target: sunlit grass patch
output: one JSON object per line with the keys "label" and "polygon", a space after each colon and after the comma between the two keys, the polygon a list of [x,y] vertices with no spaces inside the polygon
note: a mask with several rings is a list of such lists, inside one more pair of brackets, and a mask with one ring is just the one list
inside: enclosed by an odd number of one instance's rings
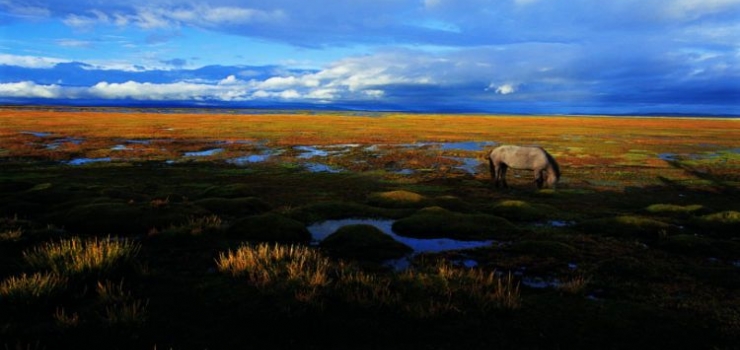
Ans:
{"label": "sunlit grass patch", "polygon": [[705,211],[705,206],[698,204],[690,205],[686,205],[664,204],[653,204],[649,206],[645,209],[648,213],[664,215],[672,216],[677,217],[686,217]]}
{"label": "sunlit grass patch", "polygon": [[304,246],[269,244],[263,243],[255,246],[245,245],[235,250],[220,254],[216,261],[218,270],[235,277],[244,277],[252,284],[258,287],[267,287],[287,285],[292,285],[297,287],[314,288],[326,285],[329,281],[330,261],[315,250]]}
{"label": "sunlit grass patch", "polygon": [[67,278],[53,273],[45,272],[26,275],[12,276],[0,282],[0,301],[4,300],[10,303],[33,304],[48,299],[65,291],[68,283]]}
{"label": "sunlit grass patch", "polygon": [[368,198],[368,200],[371,204],[383,207],[389,207],[393,208],[404,207],[414,207],[423,206],[427,199],[426,197],[420,194],[413,192],[402,190],[395,190],[397,191],[380,192],[371,194]]}
{"label": "sunlit grass patch", "polygon": [[323,303],[323,297],[326,292],[326,288],[332,281],[330,275],[332,266],[331,262],[317,251],[304,246],[271,244],[264,243],[255,246],[245,245],[235,250],[220,254],[216,261],[217,269],[221,272],[237,278],[245,278],[249,284],[255,287],[263,294],[286,297],[303,304],[316,306],[320,307]]}
{"label": "sunlit grass patch", "polygon": [[50,271],[63,276],[75,276],[88,277],[108,274],[118,270],[134,266],[136,257],[140,249],[140,245],[125,239],[117,239],[109,236],[107,239],[91,238],[84,239],[77,237],[69,239],[64,239],[57,242],[51,242],[23,252],[23,259],[31,268]]}

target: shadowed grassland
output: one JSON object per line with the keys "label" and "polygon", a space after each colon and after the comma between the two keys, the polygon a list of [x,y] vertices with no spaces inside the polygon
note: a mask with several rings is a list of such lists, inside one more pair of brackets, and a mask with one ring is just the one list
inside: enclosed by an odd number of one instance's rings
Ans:
{"label": "shadowed grassland", "polygon": [[[381,114],[369,116],[297,113],[263,115],[172,113],[86,109],[55,110],[2,108],[0,112],[0,348],[211,349],[375,349],[614,348],[733,349],[740,340],[740,149],[737,119],[415,115]],[[529,172],[510,171],[508,190],[494,190],[482,153],[499,142],[543,146],[558,160],[563,174],[557,189],[537,190]],[[307,230],[313,224],[342,219],[378,220],[407,242],[487,241],[483,248],[417,251],[413,243],[403,244],[373,225],[342,226],[319,242]]]}

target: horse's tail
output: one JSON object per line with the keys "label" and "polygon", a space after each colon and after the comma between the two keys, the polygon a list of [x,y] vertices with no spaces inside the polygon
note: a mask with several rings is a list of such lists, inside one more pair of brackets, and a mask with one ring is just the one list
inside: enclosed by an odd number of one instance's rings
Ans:
{"label": "horse's tail", "polygon": [[555,183],[559,181],[561,174],[559,165],[552,155],[547,152],[548,151],[543,150],[544,154],[545,154],[548,161],[547,172],[548,170],[548,177],[547,181],[549,186],[554,186]]}

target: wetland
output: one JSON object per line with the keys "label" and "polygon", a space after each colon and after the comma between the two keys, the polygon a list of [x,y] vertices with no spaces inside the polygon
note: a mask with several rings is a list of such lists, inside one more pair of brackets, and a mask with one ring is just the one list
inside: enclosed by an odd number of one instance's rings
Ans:
{"label": "wetland", "polygon": [[[57,109],[0,107],[0,347],[11,349],[101,348],[114,349],[300,349],[492,349],[624,348],[735,349],[740,339],[740,121],[733,119],[551,116],[447,115],[378,113],[367,115],[291,112],[252,114],[167,112],[130,109],[119,111],[78,108]],[[556,189],[537,189],[529,172],[510,171],[508,189],[494,189],[483,154],[498,144],[540,145],[558,160],[563,175]]]}

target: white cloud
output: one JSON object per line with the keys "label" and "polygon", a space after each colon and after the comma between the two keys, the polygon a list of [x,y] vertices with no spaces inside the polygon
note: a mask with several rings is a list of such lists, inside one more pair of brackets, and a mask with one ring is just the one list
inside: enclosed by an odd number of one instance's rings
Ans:
{"label": "white cloud", "polygon": [[64,47],[85,48],[90,48],[94,46],[93,42],[89,41],[73,39],[59,39],[55,41],[59,45]]}
{"label": "white cloud", "polygon": [[219,81],[218,85],[234,85],[239,83],[239,80],[233,75],[229,75],[229,76]]}
{"label": "white cloud", "polygon": [[133,8],[128,12],[116,12],[106,13],[102,10],[95,9],[87,11],[83,14],[68,14],[62,22],[73,27],[91,27],[97,25],[107,25],[126,26],[132,24],[144,29],[175,28],[182,25],[204,27],[215,27],[223,25],[278,22],[284,21],[288,15],[282,10],[265,11],[257,9],[229,6],[213,6],[201,4],[182,7],[143,6]]}
{"label": "white cloud", "polygon": [[222,93],[230,91],[228,87],[220,87],[217,85],[212,85],[182,82],[163,84],[144,83],[130,81],[123,83],[114,83],[100,82],[86,90],[92,96],[107,99],[124,99],[147,100],[197,100],[214,99],[220,96],[229,96]]}
{"label": "white cloud", "polygon": [[735,8],[740,7],[740,0],[678,0],[665,3],[665,13],[670,17],[681,19],[692,19],[711,14],[719,13]]}
{"label": "white cloud", "polygon": [[495,91],[497,94],[506,95],[511,94],[516,92],[516,88],[514,85],[510,84],[504,84],[497,87],[496,87]]}
{"label": "white cloud", "polygon": [[69,62],[68,60],[64,60],[55,58],[34,56],[11,55],[9,54],[0,54],[0,65],[5,65],[22,67],[27,68],[51,68],[60,63]]}
{"label": "white cloud", "polygon": [[540,1],[538,0],[514,0],[514,2],[518,5],[528,5]]}
{"label": "white cloud", "polygon": [[0,96],[5,97],[37,98],[59,98],[64,97],[62,93],[62,88],[57,85],[37,85],[36,83],[29,81],[22,81],[24,82],[10,83],[0,83]]}
{"label": "white cloud", "polygon": [[19,4],[9,0],[0,1],[0,8],[5,8],[7,12],[15,15],[27,17],[48,17],[51,15],[51,11],[47,7],[35,6],[27,4]]}
{"label": "white cloud", "polygon": [[427,8],[433,8],[438,6],[441,4],[442,0],[423,0],[424,7]]}

